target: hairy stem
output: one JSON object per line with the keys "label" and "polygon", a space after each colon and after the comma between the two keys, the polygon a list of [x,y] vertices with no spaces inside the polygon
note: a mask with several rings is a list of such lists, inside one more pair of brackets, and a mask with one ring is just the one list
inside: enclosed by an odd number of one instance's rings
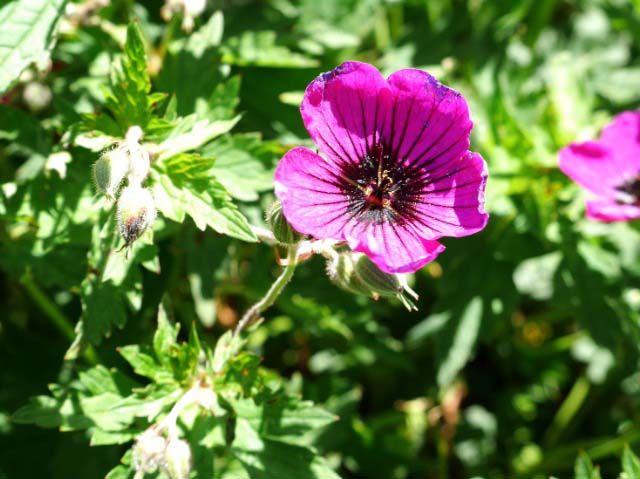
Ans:
{"label": "hairy stem", "polygon": [[297,265],[297,246],[293,246],[289,250],[288,258],[286,266],[267,292],[264,297],[252,306],[243,316],[236,327],[234,332],[234,336],[238,336],[246,329],[257,321],[262,313],[273,304],[293,275]]}

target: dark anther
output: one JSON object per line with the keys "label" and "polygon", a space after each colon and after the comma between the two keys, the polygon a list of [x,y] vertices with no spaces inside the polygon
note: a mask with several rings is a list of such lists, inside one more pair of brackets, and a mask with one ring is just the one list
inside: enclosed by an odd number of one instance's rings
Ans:
{"label": "dark anther", "polygon": [[615,189],[624,194],[620,196],[619,202],[629,204],[640,205],[640,175],[636,177],[629,179]]}
{"label": "dark anther", "polygon": [[366,223],[382,223],[401,224],[407,219],[415,216],[415,206],[425,182],[424,178],[415,169],[404,166],[400,160],[394,155],[383,141],[373,145],[359,163],[343,165],[340,186],[347,196],[349,203],[348,212],[353,216]]}

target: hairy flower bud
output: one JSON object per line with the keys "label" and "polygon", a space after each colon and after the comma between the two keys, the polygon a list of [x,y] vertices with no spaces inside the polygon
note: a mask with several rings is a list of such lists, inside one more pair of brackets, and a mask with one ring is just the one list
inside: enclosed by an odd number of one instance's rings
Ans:
{"label": "hairy flower bud", "polygon": [[124,188],[118,200],[117,216],[118,220],[118,227],[121,235],[125,241],[125,247],[129,246],[145,232],[152,224],[156,216],[156,210],[153,197],[149,189],[133,184]]}
{"label": "hairy flower bud", "polygon": [[382,296],[394,296],[403,290],[397,275],[383,272],[365,255],[360,255],[355,261],[355,273],[358,278],[366,287],[370,289],[372,293]]}
{"label": "hairy flower bud", "polygon": [[97,189],[108,197],[113,199],[117,191],[129,169],[129,159],[125,152],[120,149],[113,149],[102,154],[100,158],[95,163],[93,169],[93,175],[95,184]]}
{"label": "hairy flower bud", "polygon": [[191,467],[191,451],[189,445],[186,441],[179,439],[170,439],[165,450],[165,457],[164,455],[165,466],[171,479],[188,479]]}
{"label": "hairy flower bud", "polygon": [[155,472],[163,462],[167,442],[165,438],[153,429],[149,429],[137,437],[132,452],[132,463],[135,469],[144,473]]}
{"label": "hairy flower bud", "polygon": [[337,286],[347,291],[358,294],[371,295],[371,291],[365,286],[355,273],[355,255],[351,253],[342,253],[330,258],[327,263],[327,274],[330,280]]}
{"label": "hairy flower bud", "polygon": [[365,254],[348,252],[337,255],[329,260],[327,266],[327,272],[331,281],[341,288],[354,293],[368,295],[376,299],[381,296],[386,297],[394,296],[399,299],[408,310],[413,310],[417,309],[411,300],[407,297],[406,292],[417,300],[417,295],[407,286],[404,276],[382,272]]}
{"label": "hairy flower bud", "polygon": [[279,200],[277,200],[267,209],[266,218],[267,222],[277,241],[285,245],[289,245],[297,243],[303,239],[303,235],[296,231],[287,221],[282,212],[282,206]]}
{"label": "hairy flower bud", "polygon": [[35,81],[31,81],[25,85],[23,92],[23,100],[29,109],[34,112],[38,112],[48,107],[52,100],[53,96],[50,88],[45,84]]}
{"label": "hairy flower bud", "polygon": [[126,134],[125,140],[120,146],[127,151],[129,158],[129,163],[128,180],[130,184],[140,184],[145,180],[149,173],[150,167],[150,157],[148,152],[145,147],[140,144],[143,134],[142,129],[138,126],[131,126]]}

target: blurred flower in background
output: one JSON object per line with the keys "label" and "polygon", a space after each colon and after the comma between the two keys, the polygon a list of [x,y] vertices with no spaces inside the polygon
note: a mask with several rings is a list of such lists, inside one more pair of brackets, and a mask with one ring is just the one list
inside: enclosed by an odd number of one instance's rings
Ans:
{"label": "blurred flower in background", "polygon": [[640,111],[624,112],[616,117],[612,123],[605,127],[599,140],[572,144],[560,150],[560,168],[564,173],[595,196],[587,201],[587,217],[607,222],[632,220],[640,217]]}

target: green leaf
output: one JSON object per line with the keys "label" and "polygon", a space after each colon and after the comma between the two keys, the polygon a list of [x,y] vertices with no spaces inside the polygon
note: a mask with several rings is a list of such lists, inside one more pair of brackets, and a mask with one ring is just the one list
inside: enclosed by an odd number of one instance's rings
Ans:
{"label": "green leaf", "polygon": [[[110,83],[110,90],[105,92],[106,104],[114,116],[119,128],[119,136],[123,136],[129,126],[137,125],[146,131],[152,119],[151,112],[158,102],[159,98],[155,95],[149,95],[151,83],[147,68],[146,56],[143,39],[137,23],[133,22],[128,25],[125,47],[119,66],[112,68]],[[110,128],[105,130],[108,134],[114,132]]]}
{"label": "green leaf", "polygon": [[227,363],[228,367],[223,378],[226,387],[235,391],[240,392],[246,396],[250,396],[256,393],[261,384],[259,382],[258,370],[260,363],[260,358],[248,352],[242,352],[231,358]]}
{"label": "green leaf", "polygon": [[[229,117],[212,117],[208,115],[211,102],[207,100],[211,95],[212,86],[219,82],[222,75],[220,66],[216,60],[212,61],[218,57],[217,47],[221,41],[223,29],[223,16],[221,12],[216,12],[210,18],[207,23],[187,37],[170,43],[157,83],[159,89],[173,94],[175,112],[180,115],[186,115],[196,112],[199,118],[220,119]],[[237,90],[226,97],[223,101],[237,103]]]}
{"label": "green leaf", "polygon": [[222,185],[216,178],[206,174],[200,174],[194,178],[188,175],[193,171],[193,157],[185,155],[184,163],[173,162],[165,165],[161,174],[154,170],[152,174],[154,181],[153,193],[158,210],[168,218],[181,223],[187,214],[192,218],[199,229],[204,230],[207,226],[218,232],[246,241],[253,242],[257,240],[246,219],[239,211]]}
{"label": "green leaf", "polygon": [[110,370],[101,364],[95,367],[79,373],[80,382],[85,386],[92,395],[98,395],[107,392],[123,396],[129,394],[131,390],[139,385],[128,377],[117,370]]}
{"label": "green leaf", "polygon": [[627,444],[623,452],[622,458],[622,462],[623,472],[628,476],[624,479],[640,479],[640,461],[636,455],[633,452]]}
{"label": "green leaf", "polygon": [[179,328],[179,323],[172,324],[169,320],[164,306],[161,305],[158,312],[158,326],[153,339],[153,348],[156,356],[161,362],[165,362],[172,348],[176,347]]}
{"label": "green leaf", "polygon": [[168,136],[157,148],[157,156],[159,161],[167,159],[184,152],[194,150],[204,145],[215,138],[229,131],[236,125],[240,118],[240,116],[227,120],[210,121],[205,119],[199,120],[195,114],[179,119],[174,128]]}
{"label": "green leaf", "polygon": [[213,354],[212,365],[211,365],[214,372],[220,372],[226,367],[228,363],[241,349],[246,341],[241,338],[240,336],[234,335],[232,330],[229,330],[222,335],[218,340]]}
{"label": "green leaf", "polygon": [[203,150],[203,155],[217,158],[211,170],[233,197],[243,201],[257,201],[260,193],[271,190],[273,186],[273,175],[275,163],[285,152],[283,147],[273,142],[263,142],[258,134],[243,134],[221,137],[213,142]]}
{"label": "green leaf", "polygon": [[85,416],[91,419],[97,426],[106,431],[120,431],[130,426],[136,417],[140,415],[144,415],[144,410],[145,404],[143,400],[130,396],[124,398],[117,394],[107,392],[99,395],[81,399],[81,405]]}
{"label": "green leaf", "polygon": [[210,327],[215,323],[216,315],[216,285],[224,279],[224,270],[225,260],[230,242],[230,238],[223,236],[207,234],[196,230],[191,230],[185,239],[184,244],[186,255],[186,268],[196,313],[201,323],[206,327]]}
{"label": "green leaf", "polygon": [[41,396],[34,397],[29,400],[29,403],[18,410],[12,415],[12,421],[16,423],[22,423],[35,424],[44,428],[57,427],[63,430],[70,430],[85,429],[92,426],[93,422],[85,416],[79,406],[78,396],[76,392],[66,392],[59,397]]}
{"label": "green leaf", "polygon": [[109,335],[112,329],[112,326],[123,327],[126,321],[126,314],[121,292],[116,285],[110,282],[101,282],[99,278],[95,277],[90,277],[88,281],[84,282],[82,287],[83,309],[82,334],[83,339],[95,344],[101,343],[103,337]]}
{"label": "green leaf", "polygon": [[232,453],[242,464],[252,479],[278,479],[294,477],[298,479],[339,479],[338,475],[330,468],[322,457],[316,455],[314,451],[308,448],[293,445],[260,437],[247,421],[239,418],[236,423],[235,438],[231,448]]}
{"label": "green leaf", "polygon": [[545,300],[549,299],[553,296],[554,288],[554,277],[562,259],[562,252],[553,252],[533,258],[529,258],[521,262],[515,270],[513,276],[514,282],[520,293],[529,295],[533,298],[539,300]]}
{"label": "green leaf", "polygon": [[113,469],[106,475],[105,479],[130,479],[134,477],[135,471],[130,467],[122,465],[118,465]]}
{"label": "green leaf", "polygon": [[581,452],[577,459],[575,463],[574,468],[575,479],[601,479],[599,469],[594,467],[589,457],[585,452]]}
{"label": "green leaf", "polygon": [[[148,244],[141,240],[134,245],[131,259],[127,260],[123,253],[116,251],[119,238],[115,230],[115,223],[112,210],[102,210],[100,219],[94,224],[92,232],[91,248],[88,254],[89,274],[82,283],[81,291],[83,318],[76,328],[79,334],[77,342],[88,341],[94,344],[99,344],[104,336],[110,335],[113,327],[123,328],[127,318],[126,309],[127,302],[135,310],[139,310],[141,303],[142,277],[139,264],[151,265],[157,257],[157,247]],[[72,348],[68,357],[72,357],[76,348]]]}
{"label": "green leaf", "polygon": [[50,53],[55,41],[55,28],[64,11],[65,0],[16,0],[5,3],[0,9],[0,94],[5,93],[18,78],[24,69],[34,62],[43,67],[50,57]]}
{"label": "green leaf", "polygon": [[105,445],[122,444],[126,443],[134,439],[141,431],[134,431],[130,430],[122,431],[106,431],[99,428],[93,428],[91,432],[90,445],[93,446]]}
{"label": "green leaf", "polygon": [[317,61],[300,54],[293,52],[284,46],[277,44],[277,37],[275,32],[271,31],[245,31],[242,35],[230,38],[224,42],[221,48],[223,52],[223,61],[232,64],[243,66],[282,67],[287,68],[305,68],[312,67],[317,65]]}
{"label": "green leaf", "polygon": [[135,373],[151,379],[157,379],[161,376],[166,376],[161,365],[157,363],[152,353],[151,348],[145,345],[129,345],[119,348],[119,352],[123,357],[132,367]]}
{"label": "green leaf", "polygon": [[334,415],[306,401],[282,396],[257,404],[255,400],[250,398],[230,402],[238,418],[244,419],[263,437],[270,437],[274,439],[293,441],[300,443],[302,436],[310,432],[324,427],[339,419]]}
{"label": "green leaf", "polygon": [[439,385],[442,386],[446,385],[453,381],[458,373],[465,365],[471,356],[477,340],[482,318],[482,299],[479,297],[473,297],[459,317],[449,321],[444,332],[439,339],[442,353],[439,355],[437,379]]}
{"label": "green leaf", "polygon": [[[7,105],[0,104],[0,139],[10,142],[9,152],[31,157],[39,158],[43,163],[45,157],[51,152],[51,141],[49,136],[42,126],[34,118],[18,108],[14,108]],[[25,174],[21,174],[19,178],[25,178]]]}

